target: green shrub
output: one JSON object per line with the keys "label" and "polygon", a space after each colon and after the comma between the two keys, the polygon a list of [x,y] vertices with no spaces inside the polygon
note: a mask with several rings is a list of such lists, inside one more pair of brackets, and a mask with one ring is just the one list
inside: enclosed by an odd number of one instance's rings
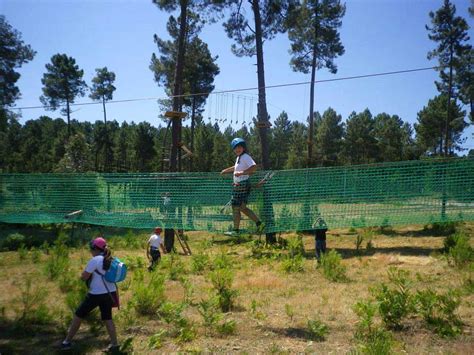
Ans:
{"label": "green shrub", "polygon": [[456,267],[461,268],[474,261],[474,249],[470,245],[469,241],[469,237],[463,234],[456,234],[446,238],[444,242],[444,249],[448,255],[448,262]]}
{"label": "green shrub", "polygon": [[428,327],[432,329],[438,334],[444,337],[455,337],[461,333],[462,329],[462,323],[459,317],[455,312],[459,306],[461,301],[458,295],[454,291],[449,291],[444,294],[438,294],[434,291],[429,289],[427,290],[417,291],[416,299],[418,306],[418,313],[422,316]]}
{"label": "green shrub", "polygon": [[14,233],[9,235],[3,240],[1,245],[2,249],[10,250],[11,251],[16,250],[27,242],[26,237],[23,235],[19,233]]}
{"label": "green shrub", "polygon": [[[164,301],[164,277],[156,272],[152,273],[148,282],[145,282],[143,276],[137,276],[132,285],[132,303],[135,310],[138,315],[147,315],[151,316],[156,314],[161,305]],[[135,274],[139,274],[138,270]]]}
{"label": "green shrub", "polygon": [[72,276],[71,273],[62,273],[58,278],[58,285],[61,291],[61,292],[66,293],[72,289],[73,289],[77,281],[77,277]]}
{"label": "green shrub", "polygon": [[297,237],[295,238],[290,238],[288,241],[288,252],[290,257],[303,256],[305,255],[304,246],[302,235],[297,235]]}
{"label": "green shrub", "polygon": [[225,320],[225,321],[217,325],[216,329],[217,333],[223,336],[236,334],[235,333],[236,331],[236,324],[235,320]]}
{"label": "green shrub", "polygon": [[223,314],[221,313],[218,305],[218,301],[216,297],[214,297],[208,300],[201,300],[198,305],[198,313],[202,316],[203,320],[203,326],[209,329],[214,329],[219,321],[223,318]]}
{"label": "green shrub", "polygon": [[216,256],[213,260],[211,265],[211,269],[213,270],[224,269],[231,269],[233,265],[231,259],[228,255],[223,252],[222,252]]}
{"label": "green shrub", "polygon": [[232,270],[227,268],[220,268],[222,269],[217,269],[211,272],[209,276],[212,283],[217,293],[217,297],[218,303],[220,307],[223,312],[227,312],[231,310],[237,295],[237,290],[233,290],[232,286],[234,275]]}
{"label": "green shrub", "polygon": [[290,304],[285,304],[285,311],[286,315],[290,318],[290,321],[292,324],[295,313],[294,310],[294,309]]}
{"label": "green shrub", "polygon": [[282,268],[284,272],[290,273],[303,272],[304,270],[304,259],[302,255],[297,255],[293,257],[289,255],[283,260],[282,264]]}
{"label": "green shrub", "polygon": [[170,302],[164,302],[159,309],[158,313],[165,322],[172,325],[173,327],[171,334],[173,337],[177,338],[179,342],[187,342],[191,341],[195,339],[197,333],[194,324],[186,318],[182,314],[186,306],[184,303],[178,304]]}
{"label": "green shrub", "polygon": [[205,254],[193,254],[191,260],[191,266],[193,273],[198,274],[202,274],[209,264],[209,256]]}
{"label": "green shrub", "polygon": [[186,274],[186,270],[184,264],[178,254],[177,254],[173,252],[168,254],[170,255],[169,256],[163,260],[163,267],[167,269],[168,271],[168,276],[170,280],[172,280],[177,281],[182,275]]}
{"label": "green shrub", "polygon": [[15,308],[15,313],[16,311],[18,325],[24,328],[28,328],[34,325],[44,325],[53,323],[53,316],[50,312],[48,307],[45,302],[48,295],[48,292],[44,286],[33,286],[32,283],[33,278],[31,276],[27,276],[22,284],[18,286],[20,290],[20,297],[18,301],[19,304],[19,308]]}
{"label": "green shrub", "polygon": [[126,264],[129,271],[139,270],[144,269],[145,265],[146,265],[145,260],[143,257],[139,256],[126,256],[120,259]]}
{"label": "green shrub", "polygon": [[342,282],[347,280],[346,272],[346,268],[342,263],[341,255],[334,250],[327,253],[322,255],[319,266],[322,270],[324,275],[328,280],[336,282]]}
{"label": "green shrub", "polygon": [[377,305],[370,301],[360,301],[355,304],[353,308],[359,319],[358,323],[356,324],[356,328],[354,336],[358,343],[357,349],[354,353],[358,354],[381,355],[390,354],[393,342],[391,333],[386,330],[375,323],[375,317],[377,310]]}
{"label": "green shrub", "polygon": [[391,329],[401,329],[403,319],[409,315],[414,309],[414,300],[410,293],[410,287],[409,272],[401,269],[390,268],[388,272],[389,275],[390,285],[383,283],[371,290],[378,303],[378,307],[379,313],[385,325]]}
{"label": "green shrub", "polygon": [[37,263],[41,261],[41,252],[36,248],[32,248],[30,252],[32,262],[36,264]]}
{"label": "green shrub", "polygon": [[458,224],[457,222],[441,222],[439,223],[433,223],[430,225],[424,227],[424,230],[436,235],[448,235],[456,233],[456,228]]}
{"label": "green shrub", "polygon": [[364,238],[362,235],[358,234],[357,234],[355,242],[356,252],[357,255],[360,255],[361,253],[361,249]]}
{"label": "green shrub", "polygon": [[307,321],[307,329],[309,337],[312,340],[319,341],[323,341],[328,333],[328,326],[319,320],[317,319],[310,320]]}
{"label": "green shrub", "polygon": [[69,253],[69,247],[65,243],[66,237],[62,236],[57,239],[52,247],[49,251],[50,255],[45,265],[45,270],[46,274],[50,280],[54,280],[58,278],[62,274],[68,272],[70,266]]}
{"label": "green shrub", "polygon": [[161,330],[157,333],[156,333],[149,338],[148,342],[148,346],[149,350],[154,350],[159,349],[163,346],[164,338],[165,337],[167,332],[165,330]]}
{"label": "green shrub", "polygon": [[22,261],[26,259],[28,255],[28,250],[23,243],[17,250],[18,256],[20,261]]}

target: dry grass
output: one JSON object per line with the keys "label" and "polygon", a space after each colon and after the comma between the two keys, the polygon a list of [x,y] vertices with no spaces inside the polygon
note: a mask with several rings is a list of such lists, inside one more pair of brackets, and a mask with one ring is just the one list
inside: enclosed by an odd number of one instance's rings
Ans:
{"label": "dry grass", "polygon": [[[207,271],[202,275],[191,274],[191,257],[181,256],[187,270],[185,277],[193,284],[193,303],[187,309],[184,314],[198,325],[198,336],[193,342],[183,344],[177,343],[175,339],[166,336],[162,349],[153,351],[166,353],[184,351],[261,353],[278,352],[289,352],[346,353],[354,347],[353,335],[357,318],[351,308],[357,300],[369,297],[369,288],[387,279],[387,270],[391,265],[410,271],[416,289],[430,286],[438,291],[460,287],[466,274],[450,267],[439,254],[444,238],[427,235],[420,227],[406,227],[395,230],[391,235],[384,235],[377,231],[369,233],[373,246],[372,252],[357,255],[355,248],[355,237],[346,230],[331,231],[328,235],[328,247],[336,249],[343,257],[343,262],[347,269],[348,282],[334,283],[327,281],[315,267],[314,252],[314,240],[310,237],[304,237],[306,256],[303,273],[285,274],[282,270],[280,260],[252,258],[249,243],[234,244],[222,236],[213,236],[213,243],[202,243],[211,237],[203,232],[190,233],[190,245],[194,252],[205,252],[213,256],[223,252],[231,258],[235,272],[234,287],[238,290],[237,307],[225,317],[237,321],[236,335],[219,337],[209,335],[203,327],[196,305],[202,299],[207,299],[212,292],[212,287],[207,277]],[[423,327],[420,321],[410,320],[406,329],[395,334],[397,352],[416,354],[446,353],[467,354],[474,350],[474,295],[464,295],[459,314],[465,325],[463,335],[453,340],[442,339]],[[42,272],[42,264],[33,264],[29,258],[21,263],[16,252],[0,253],[0,306],[6,306],[8,319],[14,319],[13,308],[19,295],[18,287],[14,284],[28,274],[34,275],[34,280],[50,290],[48,304],[52,310],[65,309],[64,298],[55,282],[48,281]],[[37,345],[36,353],[48,353],[54,350],[63,335],[59,332],[42,332],[40,328],[36,334],[21,334],[17,338],[0,336],[0,352],[32,352],[32,345]],[[149,337],[165,327],[165,323],[156,318],[138,320],[138,325],[127,330],[119,323],[119,338],[134,337],[134,348],[137,353],[150,353],[147,346]],[[307,339],[305,330],[307,319],[318,318],[329,326],[329,334],[324,342],[312,342]],[[98,353],[107,340],[105,330],[101,330],[98,338],[91,337],[85,325],[78,334],[77,343],[89,343],[88,352]],[[181,282],[167,280],[165,295],[171,302],[181,302],[185,296]],[[74,270],[79,274],[83,266],[84,250],[77,250],[72,253],[71,260]],[[144,256],[144,250],[115,250],[117,256]],[[122,305],[126,305],[131,296],[131,290],[121,293]],[[462,227],[469,233],[474,232],[474,224],[468,224]],[[285,310],[285,304],[293,310],[294,315],[291,319]],[[5,327],[12,323],[0,324],[0,335]]]}

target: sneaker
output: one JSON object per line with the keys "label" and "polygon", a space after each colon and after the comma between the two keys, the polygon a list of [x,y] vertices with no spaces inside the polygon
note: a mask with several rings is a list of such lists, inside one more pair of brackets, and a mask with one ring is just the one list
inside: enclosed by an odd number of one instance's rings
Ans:
{"label": "sneaker", "polygon": [[109,345],[106,349],[105,348],[103,352],[106,353],[118,353],[120,349],[120,347],[119,345],[115,345],[109,344]]}
{"label": "sneaker", "polygon": [[239,236],[240,233],[239,230],[232,230],[234,231],[225,232],[224,235],[228,236],[235,237]]}
{"label": "sneaker", "polygon": [[262,234],[265,228],[265,223],[261,222],[257,225],[257,229],[256,230],[258,234]]}
{"label": "sneaker", "polygon": [[62,351],[72,350],[70,349],[72,349],[72,343],[70,342],[62,342],[60,347]]}

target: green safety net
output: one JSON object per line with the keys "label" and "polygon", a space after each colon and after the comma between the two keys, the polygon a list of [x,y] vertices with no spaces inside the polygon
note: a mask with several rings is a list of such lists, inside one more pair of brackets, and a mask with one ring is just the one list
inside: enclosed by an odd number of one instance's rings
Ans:
{"label": "green safety net", "polygon": [[[321,227],[319,217],[331,228],[342,227],[358,227],[421,224],[448,221],[474,221],[474,159],[464,158],[445,159],[322,168],[276,171],[273,177],[260,188],[257,184],[267,172],[260,171],[251,177],[252,185],[248,205],[266,224],[265,232],[304,230]],[[232,229],[232,211],[229,202],[232,192],[231,176],[222,177],[217,173],[141,173],[109,174],[88,173],[84,174],[0,174],[0,222],[37,224],[74,222],[110,226],[136,228],[149,228],[157,226],[187,230],[226,231]],[[250,232],[255,231],[255,224],[245,218],[240,226]],[[78,210],[83,211],[67,218],[67,214]]]}

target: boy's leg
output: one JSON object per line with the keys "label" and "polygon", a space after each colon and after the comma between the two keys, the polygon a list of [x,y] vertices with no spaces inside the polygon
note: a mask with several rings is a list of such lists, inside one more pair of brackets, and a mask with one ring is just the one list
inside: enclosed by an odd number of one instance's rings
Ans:
{"label": "boy's leg", "polygon": [[256,223],[259,222],[259,219],[254,212],[247,207],[245,203],[242,203],[240,209],[242,212],[243,213],[249,217],[250,219]]}
{"label": "boy's leg", "polygon": [[232,206],[233,212],[233,213],[234,230],[237,231],[238,231],[240,227],[241,215],[241,208],[238,206]]}

